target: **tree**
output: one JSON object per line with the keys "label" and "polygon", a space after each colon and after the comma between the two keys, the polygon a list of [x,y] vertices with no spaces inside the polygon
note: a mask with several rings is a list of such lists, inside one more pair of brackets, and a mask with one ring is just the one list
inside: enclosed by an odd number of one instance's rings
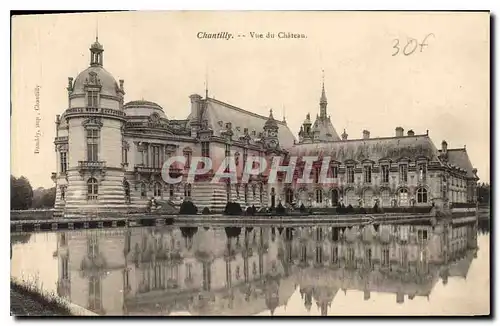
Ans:
{"label": "tree", "polygon": [[16,210],[25,210],[31,208],[33,199],[33,190],[28,179],[22,175],[19,179],[11,175],[11,209]]}
{"label": "tree", "polygon": [[478,193],[477,191],[478,199],[479,203],[484,204],[489,204],[490,202],[490,185],[486,183],[482,183],[478,188]]}
{"label": "tree", "polygon": [[32,208],[50,208],[54,207],[56,194],[56,188],[54,187],[47,189],[41,187],[39,188],[38,188],[33,191],[33,195]]}

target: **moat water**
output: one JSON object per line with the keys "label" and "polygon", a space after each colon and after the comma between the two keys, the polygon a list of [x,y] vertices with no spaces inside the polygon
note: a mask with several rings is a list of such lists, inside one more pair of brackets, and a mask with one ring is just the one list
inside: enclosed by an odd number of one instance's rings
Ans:
{"label": "moat water", "polygon": [[70,231],[12,234],[11,276],[63,297],[75,304],[101,315],[276,315],[338,316],[351,315],[486,315],[490,313],[490,238],[488,226],[472,224],[437,225],[415,223],[411,225],[371,225],[363,227],[247,227],[243,228],[206,226],[138,228]]}

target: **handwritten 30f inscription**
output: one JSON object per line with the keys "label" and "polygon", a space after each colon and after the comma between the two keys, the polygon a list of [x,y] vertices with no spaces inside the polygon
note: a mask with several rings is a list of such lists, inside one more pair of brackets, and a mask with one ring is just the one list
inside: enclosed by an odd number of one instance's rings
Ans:
{"label": "handwritten 30f inscription", "polygon": [[431,36],[435,38],[435,35],[432,33],[426,35],[420,44],[418,40],[414,38],[409,38],[407,39],[406,44],[402,45],[404,44],[398,39],[394,39],[393,42],[393,47],[394,51],[392,55],[393,56],[395,56],[402,53],[403,55],[408,56],[412,54],[416,51],[419,46],[420,48],[420,52],[422,52],[425,47],[430,46],[427,42],[429,37]]}

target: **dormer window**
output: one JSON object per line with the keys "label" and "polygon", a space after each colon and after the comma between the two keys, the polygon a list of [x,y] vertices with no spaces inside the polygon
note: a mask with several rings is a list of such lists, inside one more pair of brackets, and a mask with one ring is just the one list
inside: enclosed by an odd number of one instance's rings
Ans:
{"label": "dormer window", "polygon": [[98,108],[99,106],[99,92],[94,90],[91,90],[87,91],[87,107],[94,108]]}

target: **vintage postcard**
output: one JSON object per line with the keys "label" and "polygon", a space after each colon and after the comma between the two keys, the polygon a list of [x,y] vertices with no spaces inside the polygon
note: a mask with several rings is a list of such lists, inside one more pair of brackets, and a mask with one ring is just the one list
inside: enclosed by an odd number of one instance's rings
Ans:
{"label": "vintage postcard", "polygon": [[159,11],[17,15],[12,18],[11,208],[11,315],[148,316],[345,316],[439,315],[490,316],[490,12],[482,12],[188,11]]}

